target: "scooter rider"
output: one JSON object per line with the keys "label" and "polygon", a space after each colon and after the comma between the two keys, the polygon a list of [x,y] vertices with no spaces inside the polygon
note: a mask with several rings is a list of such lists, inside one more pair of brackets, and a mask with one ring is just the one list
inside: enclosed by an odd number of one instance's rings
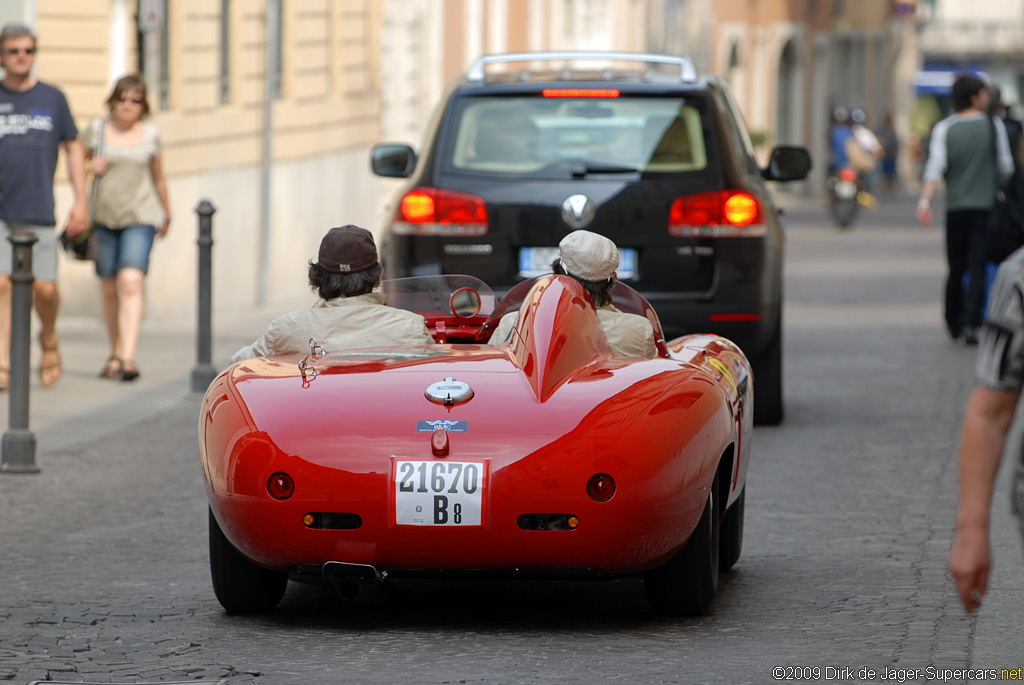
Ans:
{"label": "scooter rider", "polygon": [[829,168],[830,175],[834,176],[839,169],[849,164],[846,149],[847,141],[855,135],[850,125],[849,113],[844,107],[837,107],[833,112],[833,123],[830,133],[830,142],[832,153],[832,162]]}

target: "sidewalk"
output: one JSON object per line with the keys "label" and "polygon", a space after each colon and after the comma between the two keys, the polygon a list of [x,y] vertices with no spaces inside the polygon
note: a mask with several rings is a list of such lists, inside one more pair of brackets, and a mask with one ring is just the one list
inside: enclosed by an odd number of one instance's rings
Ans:
{"label": "sidewalk", "polygon": [[[36,437],[36,465],[44,469],[46,453],[73,451],[77,446],[160,413],[191,394],[191,374],[196,365],[196,323],[195,319],[143,320],[137,362],[141,373],[139,380],[127,383],[98,377],[109,351],[104,324],[97,318],[61,314],[58,321],[64,375],[54,387],[43,387],[38,380],[40,349],[35,342],[38,325],[33,314],[30,390],[29,428]],[[223,368],[234,351],[261,335],[270,319],[281,313],[309,306],[316,298],[311,294],[302,300],[246,312],[215,312],[212,324],[212,362],[215,369]],[[0,393],[0,424],[6,432],[9,420],[9,393]]]}

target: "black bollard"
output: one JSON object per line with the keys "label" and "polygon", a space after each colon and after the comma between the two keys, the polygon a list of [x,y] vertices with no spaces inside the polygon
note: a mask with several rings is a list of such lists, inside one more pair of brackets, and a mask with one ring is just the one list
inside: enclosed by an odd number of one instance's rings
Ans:
{"label": "black bollard", "polygon": [[32,232],[14,231],[7,238],[12,243],[11,296],[11,329],[9,399],[9,422],[0,444],[0,472],[11,473],[37,473],[41,470],[35,464],[36,439],[29,426],[30,337],[33,275],[32,270],[32,246],[38,239]]}
{"label": "black bollard", "polygon": [[191,391],[195,393],[203,393],[218,373],[212,364],[212,328],[211,324],[212,312],[212,216],[216,210],[210,202],[204,198],[195,209],[198,216],[198,255],[197,350],[197,362],[191,374]]}

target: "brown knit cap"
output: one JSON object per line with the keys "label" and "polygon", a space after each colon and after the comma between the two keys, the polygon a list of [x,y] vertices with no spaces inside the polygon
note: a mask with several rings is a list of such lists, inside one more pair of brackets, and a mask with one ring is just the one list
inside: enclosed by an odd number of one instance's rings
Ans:
{"label": "brown knit cap", "polygon": [[318,265],[325,271],[332,273],[353,273],[363,271],[372,267],[378,262],[378,255],[371,231],[351,224],[339,227],[331,228],[321,241],[318,257]]}

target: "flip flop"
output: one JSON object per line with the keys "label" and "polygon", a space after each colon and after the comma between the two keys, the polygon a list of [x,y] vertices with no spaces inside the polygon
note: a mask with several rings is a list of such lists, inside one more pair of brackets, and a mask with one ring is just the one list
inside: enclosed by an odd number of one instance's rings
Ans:
{"label": "flip flop", "polygon": [[62,362],[57,344],[51,347],[47,347],[40,342],[42,349],[42,358],[39,372],[41,384],[45,387],[49,387],[55,385],[62,375]]}

